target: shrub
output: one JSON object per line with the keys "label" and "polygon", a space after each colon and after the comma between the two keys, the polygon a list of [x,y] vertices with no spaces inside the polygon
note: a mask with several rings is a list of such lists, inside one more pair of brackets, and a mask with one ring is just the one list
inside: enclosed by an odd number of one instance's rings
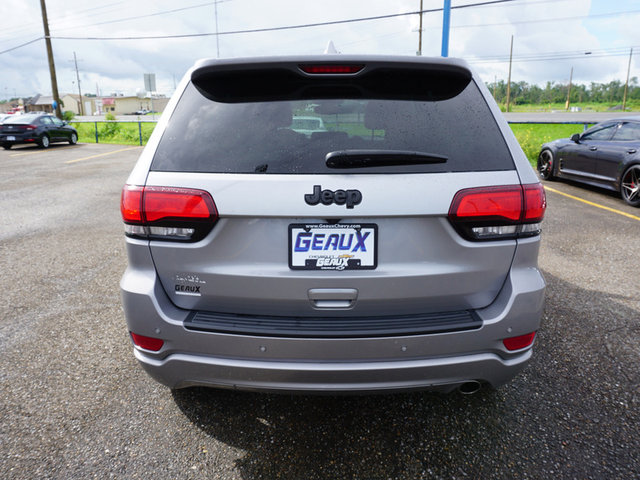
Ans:
{"label": "shrub", "polygon": [[103,123],[99,128],[98,131],[100,138],[105,138],[109,139],[114,136],[118,134],[121,128],[120,124],[116,122]]}

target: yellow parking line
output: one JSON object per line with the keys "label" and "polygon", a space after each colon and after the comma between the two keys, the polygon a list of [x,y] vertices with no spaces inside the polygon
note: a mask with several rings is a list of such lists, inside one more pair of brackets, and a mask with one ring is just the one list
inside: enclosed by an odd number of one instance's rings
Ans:
{"label": "yellow parking line", "polygon": [[109,155],[129,150],[141,148],[136,146],[137,147],[130,147],[117,150],[94,155],[71,160],[65,162],[66,164],[70,164],[90,159]]}
{"label": "yellow parking line", "polygon": [[545,190],[548,191],[559,194],[564,196],[586,204],[602,209],[636,220],[640,221],[640,217],[618,210],[595,203],[557,190],[553,188],[549,187],[545,185]]}
{"label": "yellow parking line", "polygon": [[18,157],[35,154],[42,153],[42,150],[41,150],[37,149],[39,150],[26,152],[20,153],[15,153],[8,155],[11,157]]}

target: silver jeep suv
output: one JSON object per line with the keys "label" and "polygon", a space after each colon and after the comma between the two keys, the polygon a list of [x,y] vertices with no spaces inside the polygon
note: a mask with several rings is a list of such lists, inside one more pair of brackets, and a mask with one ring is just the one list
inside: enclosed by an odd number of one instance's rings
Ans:
{"label": "silver jeep suv", "polygon": [[[483,83],[461,59],[326,55],[200,61],[185,75],[123,189],[121,205],[129,262],[121,282],[124,309],[136,357],[150,376],[173,389],[197,385],[269,391],[288,390],[326,392],[420,389],[476,391],[483,383],[496,387],[512,379],[528,362],[541,317],[545,284],[537,265],[541,223],[546,206],[543,188]],[[297,119],[313,117],[324,127],[310,133],[296,131]]]}

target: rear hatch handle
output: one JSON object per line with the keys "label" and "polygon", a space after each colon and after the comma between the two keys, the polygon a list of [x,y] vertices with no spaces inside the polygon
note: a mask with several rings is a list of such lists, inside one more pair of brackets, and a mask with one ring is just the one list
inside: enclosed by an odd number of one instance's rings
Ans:
{"label": "rear hatch handle", "polygon": [[308,298],[312,303],[314,308],[321,309],[343,309],[352,308],[354,305],[358,295],[358,289],[318,288],[308,290]]}

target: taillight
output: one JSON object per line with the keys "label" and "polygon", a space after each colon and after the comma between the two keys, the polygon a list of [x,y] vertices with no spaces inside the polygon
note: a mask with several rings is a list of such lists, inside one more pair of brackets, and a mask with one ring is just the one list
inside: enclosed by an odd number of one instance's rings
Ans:
{"label": "taillight", "polygon": [[344,64],[304,64],[298,66],[302,71],[308,74],[354,74],[360,72],[365,66],[361,64],[354,65]]}
{"label": "taillight", "polygon": [[159,351],[162,347],[164,343],[163,339],[154,338],[141,335],[130,332],[131,337],[135,345],[141,348],[152,351]]}
{"label": "taillight", "polygon": [[532,184],[528,185],[516,185],[472,188],[461,190],[457,192],[452,202],[449,212],[449,220],[456,230],[466,239],[479,241],[484,240],[509,239],[538,235],[541,230],[541,224],[546,207],[546,200],[544,190],[541,184]]}
{"label": "taillight", "polygon": [[125,224],[125,233],[129,236],[156,239],[186,241],[196,241],[205,237],[212,229],[218,217],[217,210],[210,194],[206,191],[186,188],[150,186],[144,187],[139,186],[125,185],[122,192],[121,203],[121,211],[123,220]]}
{"label": "taillight", "polygon": [[30,131],[34,130],[38,127],[34,125],[29,124],[31,125],[26,125],[25,130]]}
{"label": "taillight", "polygon": [[125,185],[122,192],[121,199],[121,212],[124,222],[132,224],[137,223],[142,223],[142,195],[145,188],[137,186]]}
{"label": "taillight", "polygon": [[507,338],[503,340],[503,344],[507,350],[512,351],[519,350],[530,346],[533,342],[535,338],[536,332],[532,332],[527,334],[514,337]]}
{"label": "taillight", "polygon": [[541,222],[544,216],[546,208],[546,199],[544,189],[541,184],[530,184],[523,186],[524,192],[525,211],[524,220],[525,221]]}

